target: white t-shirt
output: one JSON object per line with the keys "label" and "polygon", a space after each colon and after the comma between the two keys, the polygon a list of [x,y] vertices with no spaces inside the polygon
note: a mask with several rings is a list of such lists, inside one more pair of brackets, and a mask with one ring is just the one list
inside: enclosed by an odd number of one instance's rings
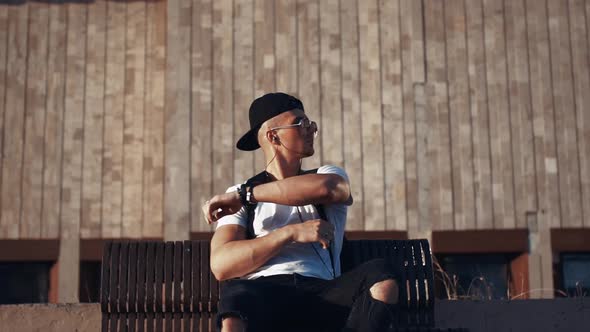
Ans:
{"label": "white t-shirt", "polygon": [[[283,274],[296,274],[324,279],[331,279],[340,275],[341,271],[339,258],[341,253],[347,213],[347,204],[342,204],[323,205],[327,220],[335,226],[334,240],[330,245],[333,254],[335,271],[333,272],[329,251],[322,248],[320,243],[292,243],[285,245],[279,253],[253,272],[242,277],[242,279],[253,279],[264,276]],[[264,236],[277,229],[289,224],[301,223],[298,208],[303,221],[320,218],[319,214],[313,205],[309,205],[298,207],[262,202],[255,207],[253,226],[256,238]],[[247,213],[244,207],[237,213],[220,218],[217,223],[217,229],[226,225],[239,225],[247,229]],[[344,170],[336,166],[326,165],[318,169],[318,174],[337,174],[341,176],[348,182],[348,176]],[[236,191],[240,184],[228,188],[227,192]]]}

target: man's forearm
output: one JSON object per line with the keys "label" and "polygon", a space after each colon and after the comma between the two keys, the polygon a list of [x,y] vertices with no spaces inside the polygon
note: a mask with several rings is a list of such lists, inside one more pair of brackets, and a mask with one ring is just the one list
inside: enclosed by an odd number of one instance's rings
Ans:
{"label": "man's forearm", "polygon": [[309,174],[299,176],[291,177],[257,186],[253,190],[253,194],[255,199],[260,202],[268,202],[285,205],[300,206],[311,204],[329,204],[345,202],[350,197],[350,192],[348,184],[341,176],[334,174]]}
{"label": "man's forearm", "polygon": [[212,271],[218,280],[224,280],[243,276],[255,270],[277,254],[286,244],[291,242],[292,235],[287,227],[283,227],[265,236],[253,239],[230,241],[223,244],[212,252],[211,263],[211,267]]}

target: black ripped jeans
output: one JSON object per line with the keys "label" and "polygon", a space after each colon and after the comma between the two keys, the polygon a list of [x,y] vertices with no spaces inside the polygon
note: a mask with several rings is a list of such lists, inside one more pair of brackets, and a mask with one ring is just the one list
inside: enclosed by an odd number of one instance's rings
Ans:
{"label": "black ripped jeans", "polygon": [[261,332],[271,331],[385,331],[394,320],[396,306],[373,299],[369,290],[375,283],[388,279],[397,279],[394,270],[384,259],[375,259],[362,264],[333,280],[326,280],[294,274],[280,275],[248,280],[236,279],[225,281],[221,284],[221,296],[217,324],[220,330],[222,318],[230,316],[239,317],[247,323],[247,331]]}

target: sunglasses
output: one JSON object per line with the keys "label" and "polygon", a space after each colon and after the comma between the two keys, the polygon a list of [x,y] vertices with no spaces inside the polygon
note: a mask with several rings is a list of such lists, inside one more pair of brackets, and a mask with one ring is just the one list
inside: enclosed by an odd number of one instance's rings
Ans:
{"label": "sunglasses", "polygon": [[307,118],[302,118],[298,123],[271,128],[268,130],[274,130],[283,129],[294,128],[298,127],[303,128],[307,130],[311,129],[314,134],[314,137],[317,137],[318,131],[317,123],[315,121],[311,121]]}

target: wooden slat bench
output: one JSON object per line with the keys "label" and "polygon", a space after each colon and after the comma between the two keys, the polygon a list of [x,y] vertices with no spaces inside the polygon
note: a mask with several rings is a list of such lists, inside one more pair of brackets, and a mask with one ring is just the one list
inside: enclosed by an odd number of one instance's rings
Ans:
{"label": "wooden slat bench", "polygon": [[[215,319],[219,296],[219,283],[212,274],[209,267],[210,242],[201,240],[179,242],[125,241],[107,242],[104,247],[102,264],[101,289],[102,331],[196,331],[215,331]],[[434,306],[433,273],[430,248],[427,240],[350,240],[345,242],[342,254],[342,270],[346,271],[355,266],[372,258],[383,257],[403,268],[399,285],[407,285],[400,288],[400,299],[404,309],[398,316],[397,327],[389,331],[442,331],[434,327]],[[461,329],[446,329],[443,331],[464,331]]]}

